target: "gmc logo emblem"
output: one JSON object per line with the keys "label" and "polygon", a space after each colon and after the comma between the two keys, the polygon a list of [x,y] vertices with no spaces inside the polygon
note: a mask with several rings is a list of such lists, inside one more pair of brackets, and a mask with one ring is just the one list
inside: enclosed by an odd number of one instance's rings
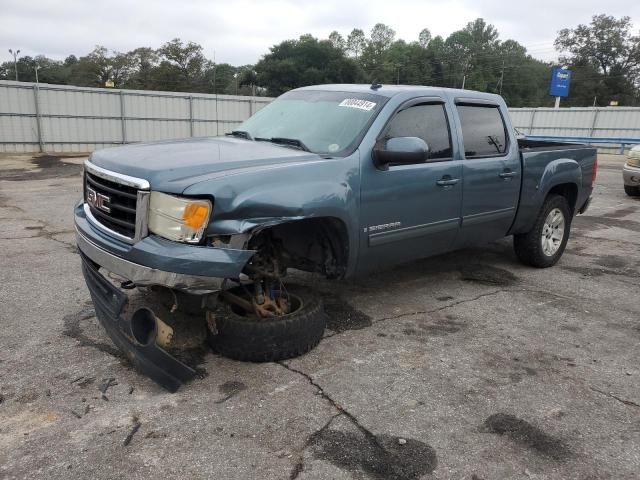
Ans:
{"label": "gmc logo emblem", "polygon": [[86,189],[87,189],[86,199],[87,203],[97,209],[105,212],[110,213],[111,209],[104,203],[110,203],[110,197],[97,192],[93,189],[87,185]]}

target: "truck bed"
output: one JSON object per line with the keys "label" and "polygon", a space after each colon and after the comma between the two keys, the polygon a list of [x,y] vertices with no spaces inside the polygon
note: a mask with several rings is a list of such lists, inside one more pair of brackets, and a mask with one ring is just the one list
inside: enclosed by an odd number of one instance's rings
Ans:
{"label": "truck bed", "polygon": [[576,214],[585,205],[592,191],[592,183],[596,167],[597,148],[588,145],[523,139],[518,139],[522,166],[522,174],[520,199],[517,214],[510,233],[519,233],[527,231],[533,223],[549,190],[551,179],[557,184],[564,184],[570,191],[568,196],[573,196]]}

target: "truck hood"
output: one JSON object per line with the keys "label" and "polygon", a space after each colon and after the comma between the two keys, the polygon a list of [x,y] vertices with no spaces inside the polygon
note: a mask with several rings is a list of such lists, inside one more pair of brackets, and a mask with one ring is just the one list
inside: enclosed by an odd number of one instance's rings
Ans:
{"label": "truck hood", "polygon": [[211,178],[276,166],[303,162],[323,160],[319,155],[265,142],[258,142],[232,137],[204,137],[130,145],[97,151],[91,155],[90,162],[97,166],[119,173],[147,180],[153,189],[170,193],[181,193],[189,186]]}

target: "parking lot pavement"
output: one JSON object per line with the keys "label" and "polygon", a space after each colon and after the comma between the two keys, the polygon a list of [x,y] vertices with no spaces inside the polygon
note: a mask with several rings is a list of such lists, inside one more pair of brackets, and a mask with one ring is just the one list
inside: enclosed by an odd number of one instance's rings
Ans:
{"label": "parking lot pavement", "polygon": [[171,395],[131,369],[97,324],[82,277],[73,237],[71,211],[81,192],[80,172],[82,159],[0,157],[0,478],[61,478],[374,479],[477,479],[548,478],[567,479],[638,478],[640,470],[640,257],[639,252],[640,202],[624,195],[621,176],[622,156],[601,156],[593,207],[575,220],[567,251],[556,267],[540,271],[518,264],[508,239],[480,248],[428,259],[354,281],[333,283],[300,277],[300,282],[316,281],[326,300],[331,325],[324,340],[310,354],[283,363],[247,364],[208,354],[202,357],[201,376]]}

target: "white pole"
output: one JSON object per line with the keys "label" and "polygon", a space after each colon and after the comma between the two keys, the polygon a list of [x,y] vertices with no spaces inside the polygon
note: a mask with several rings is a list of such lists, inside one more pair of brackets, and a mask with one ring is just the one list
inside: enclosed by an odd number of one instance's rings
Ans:
{"label": "white pole", "polygon": [[557,109],[559,109],[560,105],[560,101],[561,97],[557,96],[556,98],[555,96],[555,104],[554,108]]}
{"label": "white pole", "polygon": [[463,75],[463,80],[461,89],[464,89],[465,87],[466,75]]}

